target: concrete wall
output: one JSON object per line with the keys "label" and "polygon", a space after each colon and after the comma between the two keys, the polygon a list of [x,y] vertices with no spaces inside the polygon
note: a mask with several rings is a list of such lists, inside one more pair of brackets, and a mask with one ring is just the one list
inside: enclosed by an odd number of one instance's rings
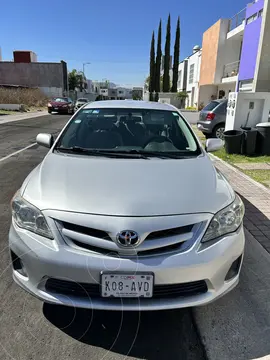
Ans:
{"label": "concrete wall", "polygon": [[69,91],[69,92],[68,96],[73,100],[77,100],[79,98],[86,98],[90,101],[95,101],[97,96],[99,95],[94,93],[89,93],[73,91]]}
{"label": "concrete wall", "polygon": [[[268,118],[270,109],[270,93],[256,92],[258,93],[247,93],[241,92],[239,93],[230,93],[229,100],[227,109],[226,126],[226,130],[239,129],[243,126],[254,127],[261,122],[268,122]],[[253,107],[254,108],[250,109],[250,105],[251,101],[253,103]],[[231,104],[235,101],[235,107]]]}
{"label": "concrete wall", "polygon": [[203,35],[202,50],[201,64],[200,79],[200,85],[214,84],[215,79],[216,67],[219,43],[220,31],[222,20],[220,20],[217,22],[206,31],[205,31]]}
{"label": "concrete wall", "polygon": [[[242,39],[241,37],[236,35],[236,36],[229,38],[226,42],[224,51],[222,55],[223,59],[222,64],[221,74],[221,78],[223,77],[224,73],[224,66],[230,64],[234,63],[239,62],[241,53],[241,47]],[[227,74],[224,75],[230,77],[231,73],[233,70],[237,70],[237,64],[234,68],[230,66],[227,73]]]}
{"label": "concrete wall", "polygon": [[[239,60],[240,45],[240,41],[239,44],[239,49],[238,54],[235,55],[234,53],[234,49],[228,52],[228,48],[227,43],[228,45],[227,35],[229,27],[229,20],[227,19],[222,19],[220,22],[219,35],[217,49],[217,55],[215,73],[214,79],[214,83],[217,84],[221,83],[224,71],[224,67],[227,63],[231,62],[230,59],[234,59],[233,61]],[[234,54],[236,57],[236,59],[235,59]]]}
{"label": "concrete wall", "polygon": [[[253,79],[254,77],[255,69],[257,60],[257,56],[262,24],[262,17],[256,17],[258,18],[251,23],[246,25],[244,32],[242,51],[240,63],[239,76],[239,81]],[[259,1],[247,7],[246,15],[246,19],[247,19],[254,14],[258,13],[264,6],[264,0],[257,0]]]}
{"label": "concrete wall", "polygon": [[64,88],[63,81],[64,83],[63,64],[61,63],[22,63],[4,62],[0,62],[0,84],[4,84],[21,85],[31,87],[47,87]]}
{"label": "concrete wall", "polygon": [[180,108],[180,104],[181,102],[179,98],[177,97],[175,93],[161,93],[163,92],[159,93],[159,102],[162,103],[167,103],[177,107],[178,108]]}
{"label": "concrete wall", "polygon": [[218,86],[214,85],[202,85],[204,86],[200,86],[199,91],[198,105],[202,104],[206,105],[211,101],[211,97],[212,95],[217,96],[217,92]]}
{"label": "concrete wall", "polygon": [[235,92],[236,83],[235,82],[233,83],[229,83],[219,84],[218,86],[217,93],[217,97],[218,95],[220,90],[223,90],[225,93],[225,97],[227,98],[229,97],[229,93],[231,92]]}

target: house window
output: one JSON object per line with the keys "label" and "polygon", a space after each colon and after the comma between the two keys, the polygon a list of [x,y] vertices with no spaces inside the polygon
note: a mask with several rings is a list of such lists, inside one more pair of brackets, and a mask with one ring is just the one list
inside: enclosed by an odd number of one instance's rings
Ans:
{"label": "house window", "polygon": [[250,24],[257,19],[257,13],[249,17],[246,21],[246,25],[249,25]]}
{"label": "house window", "polygon": [[263,9],[261,9],[258,13],[258,17],[262,17],[263,15]]}
{"label": "house window", "polygon": [[119,94],[123,94],[123,91],[119,91]]}
{"label": "house window", "polygon": [[191,66],[190,64],[189,75],[189,84],[192,84],[194,80],[194,64],[192,64]]}

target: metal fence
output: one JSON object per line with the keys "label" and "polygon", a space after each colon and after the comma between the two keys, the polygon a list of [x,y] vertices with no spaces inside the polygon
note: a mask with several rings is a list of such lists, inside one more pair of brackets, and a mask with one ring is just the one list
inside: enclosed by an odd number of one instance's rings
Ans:
{"label": "metal fence", "polygon": [[236,61],[225,65],[224,67],[223,78],[231,77],[236,76],[238,75],[239,71],[240,61]]}
{"label": "metal fence", "polygon": [[242,24],[246,17],[246,8],[239,12],[230,19],[229,26],[229,31],[233,30],[234,29],[240,25]]}

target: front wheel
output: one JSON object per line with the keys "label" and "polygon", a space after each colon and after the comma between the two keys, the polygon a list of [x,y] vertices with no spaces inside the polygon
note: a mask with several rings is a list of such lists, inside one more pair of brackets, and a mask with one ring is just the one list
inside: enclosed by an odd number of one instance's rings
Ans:
{"label": "front wheel", "polygon": [[48,109],[48,113],[51,114],[52,110],[51,112],[51,109]]}
{"label": "front wheel", "polygon": [[213,137],[218,138],[222,140],[224,140],[224,136],[225,126],[224,124],[220,124],[216,126],[213,131]]}

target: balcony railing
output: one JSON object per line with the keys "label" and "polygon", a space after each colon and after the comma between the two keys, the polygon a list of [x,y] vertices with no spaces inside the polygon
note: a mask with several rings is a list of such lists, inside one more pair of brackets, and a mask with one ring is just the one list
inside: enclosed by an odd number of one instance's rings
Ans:
{"label": "balcony railing", "polygon": [[224,67],[223,78],[226,78],[230,77],[237,76],[239,72],[239,69],[240,61],[235,61],[237,62],[230,63],[225,65]]}
{"label": "balcony railing", "polygon": [[246,17],[246,8],[245,8],[231,18],[229,24],[229,31],[230,31],[236,28],[240,25],[242,24]]}

